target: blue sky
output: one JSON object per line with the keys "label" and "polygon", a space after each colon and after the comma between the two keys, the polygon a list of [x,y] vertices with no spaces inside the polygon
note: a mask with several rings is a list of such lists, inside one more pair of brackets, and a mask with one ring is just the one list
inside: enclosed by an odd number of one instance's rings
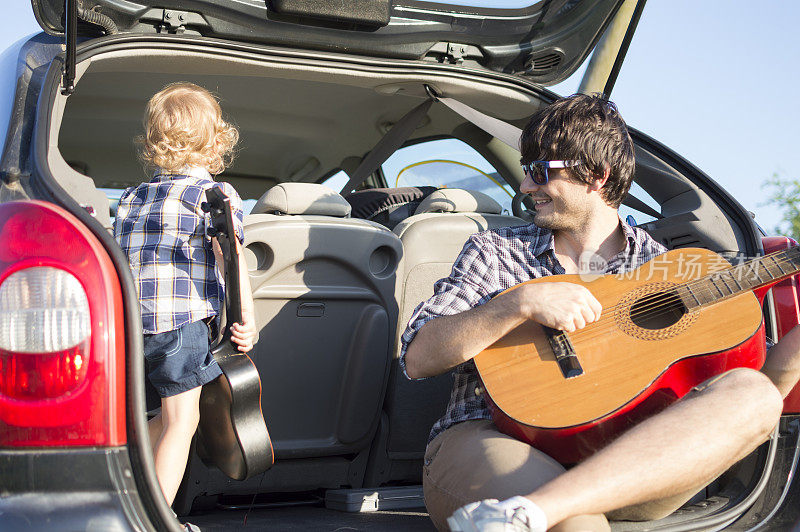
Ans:
{"label": "blue sky", "polygon": [[[797,59],[800,55],[800,42],[797,38],[796,22],[800,16],[800,3],[785,1],[729,1],[649,0],[646,6],[612,95],[628,124],[654,137],[683,156],[729,190],[738,201],[755,213],[757,221],[769,230],[779,223],[780,215],[773,206],[761,206],[768,194],[760,185],[775,172],[785,178],[800,178],[800,151],[797,146],[800,109],[792,96],[800,82]],[[577,89],[581,76],[576,75],[554,89],[563,95]]]}
{"label": "blue sky", "polygon": [[[797,59],[800,55],[800,40],[796,35],[796,23],[800,18],[800,3],[775,0],[760,2],[737,0],[649,0],[612,95],[628,124],[654,137],[682,155],[726,188],[747,208],[756,213],[758,222],[769,230],[779,223],[780,215],[774,207],[762,205],[768,194],[760,185],[775,172],[786,178],[800,178],[800,151],[797,146],[800,108],[793,96],[800,85],[800,71]],[[0,20],[0,51],[21,37],[39,31],[28,1],[13,0],[4,4],[4,15]],[[578,89],[580,71],[553,89],[558,93],[569,94]],[[520,2],[504,0],[503,5],[514,5]]]}

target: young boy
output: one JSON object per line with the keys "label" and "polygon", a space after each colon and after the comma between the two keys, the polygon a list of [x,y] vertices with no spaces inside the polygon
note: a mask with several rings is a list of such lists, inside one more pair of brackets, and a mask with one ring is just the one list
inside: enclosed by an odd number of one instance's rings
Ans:
{"label": "young boy", "polygon": [[251,350],[256,333],[253,316],[253,303],[241,247],[243,236],[241,199],[229,183],[215,183],[212,176],[221,172],[231,160],[232,150],[238,139],[238,131],[222,119],[219,103],[207,90],[189,83],[176,83],[167,86],[151,98],[144,113],[145,136],[140,139],[142,160],[155,170],[152,180],[126,190],[120,199],[113,233],[128,258],[140,300],[149,391],[155,390],[160,397],[161,413],[150,421],[149,430],[157,476],[165,499],[172,504],[186,467],[191,440],[199,423],[199,402],[201,387],[222,373],[210,352],[209,324],[216,319],[224,300],[223,258],[218,243],[207,236],[208,216],[201,208],[207,190],[218,185],[231,200],[241,268],[239,287],[228,287],[241,292],[243,322],[232,325],[232,339],[242,353]]}

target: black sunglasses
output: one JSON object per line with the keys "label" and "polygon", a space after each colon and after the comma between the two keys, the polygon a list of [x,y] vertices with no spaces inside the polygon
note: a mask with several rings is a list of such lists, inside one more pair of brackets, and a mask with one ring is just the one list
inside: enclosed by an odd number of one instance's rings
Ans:
{"label": "black sunglasses", "polygon": [[553,168],[559,169],[581,165],[583,162],[579,160],[554,160],[550,161],[544,160],[540,160],[521,165],[526,175],[532,179],[537,185],[545,185],[549,180],[548,169]]}

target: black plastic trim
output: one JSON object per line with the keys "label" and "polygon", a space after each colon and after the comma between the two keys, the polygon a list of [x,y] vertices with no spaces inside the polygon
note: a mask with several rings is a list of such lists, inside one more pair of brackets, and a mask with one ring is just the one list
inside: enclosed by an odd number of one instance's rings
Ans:
{"label": "black plastic trim", "polygon": [[385,26],[389,24],[391,9],[391,0],[272,0],[270,4],[271,8],[280,13],[316,18],[329,19],[370,25]]}
{"label": "black plastic trim", "polygon": [[515,17],[513,18],[526,17],[538,13],[544,9],[548,9],[546,5],[552,3],[546,0],[542,1],[538,1],[527,7],[517,8],[499,8],[489,7],[467,6],[448,4],[442,2],[418,0],[397,0],[394,4],[394,8],[409,8],[428,11],[436,11],[445,14],[455,13],[468,15],[502,17]]}
{"label": "black plastic trim", "polygon": [[55,522],[59,530],[87,530],[101,518],[107,527],[115,523],[114,530],[153,530],[142,521],[143,510],[133,480],[126,447],[110,448],[40,449],[0,450],[0,476],[3,480],[3,490],[0,499],[0,511],[3,531],[30,530],[52,530]]}
{"label": "black plastic trim", "polygon": [[66,49],[65,56],[66,57],[63,72],[62,93],[68,95],[73,93],[76,74],[76,62],[75,57],[76,53],[77,31],[77,15],[78,9],[77,4],[77,0],[66,0],[65,19],[66,17],[65,30],[65,45]]}

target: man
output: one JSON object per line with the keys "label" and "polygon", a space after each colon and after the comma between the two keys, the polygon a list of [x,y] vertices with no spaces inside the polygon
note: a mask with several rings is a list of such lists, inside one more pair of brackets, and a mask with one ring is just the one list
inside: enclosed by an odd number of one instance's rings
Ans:
{"label": "man", "polygon": [[618,519],[648,520],[666,516],[768,437],[780,417],[783,397],[791,390],[800,373],[800,329],[795,328],[770,350],[763,372],[740,368],[708,380],[663,412],[640,423],[588,459],[567,471],[547,455],[498,431],[490,419],[471,358],[528,319],[569,333],[599,319],[604,309],[588,289],[573,283],[532,283],[498,296],[507,288],[540,276],[580,272],[581,257],[601,257],[607,264],[605,272],[614,275],[637,267],[666,250],[644,231],[622,222],[617,210],[629,188],[634,173],[634,150],[628,131],[614,104],[597,96],[577,95],[557,101],[535,114],[521,136],[521,154],[526,177],[520,188],[536,201],[533,225],[493,230],[471,236],[455,263],[450,276],[436,283],[434,296],[417,308],[403,337],[401,364],[410,379],[434,376],[456,367],[454,388],[445,416],[434,425],[426,453],[423,480],[426,503],[432,519],[440,530],[446,530],[446,520],[454,530],[610,530],[605,515]]}

